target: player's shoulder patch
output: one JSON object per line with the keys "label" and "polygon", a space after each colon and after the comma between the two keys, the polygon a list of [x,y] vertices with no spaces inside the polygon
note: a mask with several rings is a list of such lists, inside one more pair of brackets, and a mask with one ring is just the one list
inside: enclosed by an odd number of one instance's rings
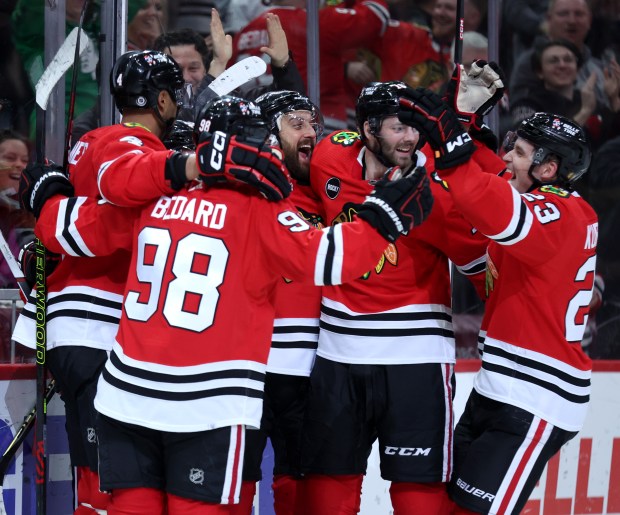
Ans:
{"label": "player's shoulder patch", "polygon": [[345,146],[350,146],[360,139],[360,135],[354,131],[339,131],[332,135],[330,141],[334,144]]}
{"label": "player's shoulder patch", "polygon": [[544,185],[539,188],[539,190],[543,193],[547,193],[551,194],[556,195],[562,198],[566,198],[570,196],[570,192],[566,190],[556,186],[550,185]]}

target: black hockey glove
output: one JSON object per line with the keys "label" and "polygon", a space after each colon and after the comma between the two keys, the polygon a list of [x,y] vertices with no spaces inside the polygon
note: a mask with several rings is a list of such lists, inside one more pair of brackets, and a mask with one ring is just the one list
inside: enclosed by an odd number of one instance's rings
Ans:
{"label": "black hockey glove", "polygon": [[34,163],[27,166],[22,172],[19,185],[19,196],[22,207],[27,211],[33,213],[37,219],[45,203],[49,198],[56,194],[60,194],[69,197],[74,196],[74,189],[67,175],[62,167],[53,163],[46,164]]}
{"label": "black hockey glove", "polygon": [[257,189],[270,201],[279,201],[289,196],[292,190],[292,186],[288,172],[278,151],[262,143],[239,140],[237,136],[232,136],[219,131],[212,134],[206,132],[201,134],[196,150],[197,163],[203,183],[211,185],[223,182],[242,183],[250,185]]}
{"label": "black hockey glove", "polygon": [[456,114],[438,95],[429,90],[422,88],[413,89],[408,87],[400,100],[400,109],[397,115],[400,121],[417,129],[426,136],[428,142],[435,152],[435,165],[437,169],[451,168],[467,162],[475,149],[472,139],[460,123]]}
{"label": "black hockey glove", "polygon": [[358,208],[357,215],[364,219],[377,229],[382,236],[390,242],[394,242],[401,234],[405,235],[414,227],[421,224],[430,214],[433,204],[433,198],[430,188],[430,184],[424,167],[416,167],[410,174],[403,178],[397,178],[400,174],[400,170],[396,168],[388,170],[382,179],[377,182],[372,192]]}
{"label": "black hockey glove", "polygon": [[[33,240],[22,247],[19,254],[18,259],[22,272],[27,283],[31,290],[35,287],[37,279],[37,262],[38,256],[36,252],[36,242]],[[45,267],[46,275],[49,276],[55,269],[60,262],[62,257],[60,254],[53,253],[46,249],[45,256]]]}
{"label": "black hockey glove", "polygon": [[504,93],[505,75],[499,66],[494,62],[487,63],[483,60],[475,60],[466,74],[463,65],[457,65],[449,82],[443,99],[456,113],[461,123],[468,129],[472,126],[480,130],[483,122],[482,117],[489,113],[500,100]]}

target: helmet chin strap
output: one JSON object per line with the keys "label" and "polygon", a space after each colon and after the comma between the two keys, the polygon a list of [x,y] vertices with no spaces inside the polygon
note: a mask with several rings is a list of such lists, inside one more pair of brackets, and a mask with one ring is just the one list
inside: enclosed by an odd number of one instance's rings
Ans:
{"label": "helmet chin strap", "polygon": [[159,110],[158,105],[152,106],[156,119],[161,123],[163,129],[162,134],[162,140],[166,138],[170,133],[173,127],[173,125],[176,119],[176,116],[171,118],[165,119],[163,117]]}

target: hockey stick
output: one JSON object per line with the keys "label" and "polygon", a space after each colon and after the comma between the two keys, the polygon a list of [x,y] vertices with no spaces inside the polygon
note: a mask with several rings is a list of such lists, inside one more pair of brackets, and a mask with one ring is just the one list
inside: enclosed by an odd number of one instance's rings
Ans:
{"label": "hockey stick", "polygon": [[26,281],[23,273],[17,261],[13,255],[7,242],[0,231],[0,252],[7,263],[11,272],[17,283],[20,293],[23,302],[27,302],[30,292],[30,288]]}
{"label": "hockey stick", "polygon": [[454,61],[455,65],[461,64],[462,60],[463,39],[464,27],[464,0],[457,0],[456,25],[455,30],[454,53]]}
{"label": "hockey stick", "polygon": [[[78,71],[78,64],[81,53],[84,50],[81,50],[82,35],[87,36],[82,29],[87,8],[88,8],[89,0],[85,0],[81,12],[78,27],[75,49],[73,63],[72,77],[71,84],[69,109],[67,119],[67,126],[63,154],[63,168],[67,171],[68,163],[68,156],[70,151],[71,139],[72,134],[75,103],[76,90]],[[83,48],[86,49],[86,43]]]}
{"label": "hockey stick", "polygon": [[[38,237],[35,241],[36,265],[36,302],[35,307],[36,329],[35,339],[36,347],[36,402],[35,406],[36,414],[33,453],[35,459],[36,515],[46,515],[46,486],[47,466],[46,443],[46,418],[47,402],[45,397],[46,383],[46,309],[47,299],[45,258],[45,248]],[[36,112],[36,153],[38,162],[43,163],[45,159],[45,114],[50,94],[57,83],[64,75],[71,65],[77,66],[74,58],[79,55],[87,48],[85,43],[76,51],[78,35],[82,31],[79,27],[72,30],[63,43],[37,83],[35,87],[37,107]],[[86,41],[85,34],[81,41]]]}
{"label": "hockey stick", "polygon": [[208,87],[220,96],[226,95],[251,80],[265,73],[267,68],[266,62],[256,56],[250,56],[236,63],[228,68],[210,83]]}

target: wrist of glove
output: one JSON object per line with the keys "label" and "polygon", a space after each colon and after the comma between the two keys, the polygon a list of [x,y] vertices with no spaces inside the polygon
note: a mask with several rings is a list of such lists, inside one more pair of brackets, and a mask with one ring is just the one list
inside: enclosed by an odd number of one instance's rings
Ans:
{"label": "wrist of glove", "polygon": [[208,186],[220,183],[240,183],[252,186],[270,201],[279,201],[289,196],[292,190],[288,172],[280,156],[272,149],[263,143],[243,141],[234,136],[217,131],[213,133],[202,133],[196,151],[197,163],[201,181]]}
{"label": "wrist of glove", "polygon": [[[37,280],[37,262],[38,256],[36,252],[36,242],[33,240],[23,246],[18,255],[18,261],[27,284],[31,290],[35,287]],[[45,253],[45,272],[48,277],[55,269],[62,259],[60,254],[53,253],[48,250]]]}
{"label": "wrist of glove", "polygon": [[387,241],[394,242],[402,235],[406,235],[412,228],[421,224],[431,212],[433,201],[429,180],[423,167],[416,167],[410,174],[403,178],[396,178],[401,174],[397,168],[388,170],[382,179],[377,182],[373,190],[359,207],[356,215],[370,223]]}
{"label": "wrist of glove", "polygon": [[424,135],[435,153],[435,168],[440,169],[452,168],[468,161],[475,149],[472,139],[462,126],[455,112],[437,95],[431,91],[421,88],[414,89],[407,88],[404,95],[399,99],[400,107],[398,117],[400,121],[415,128]]}
{"label": "wrist of glove", "polygon": [[27,211],[33,213],[37,219],[45,203],[52,196],[59,194],[69,197],[74,196],[74,189],[67,175],[62,167],[52,163],[48,164],[34,163],[27,166],[22,172],[19,185],[19,196],[22,207]]}

